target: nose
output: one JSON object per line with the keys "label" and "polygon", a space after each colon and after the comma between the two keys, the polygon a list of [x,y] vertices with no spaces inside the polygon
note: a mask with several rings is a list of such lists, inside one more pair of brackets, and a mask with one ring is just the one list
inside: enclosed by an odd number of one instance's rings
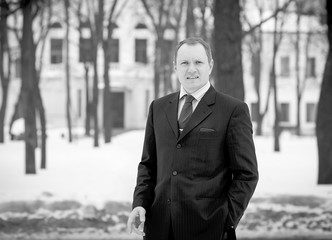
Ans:
{"label": "nose", "polygon": [[192,63],[190,63],[188,68],[188,72],[191,73],[195,73],[196,71],[195,65]]}

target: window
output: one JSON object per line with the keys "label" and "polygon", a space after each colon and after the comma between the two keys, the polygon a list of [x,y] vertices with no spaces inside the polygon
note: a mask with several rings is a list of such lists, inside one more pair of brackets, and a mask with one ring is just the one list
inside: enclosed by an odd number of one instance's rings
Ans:
{"label": "window", "polygon": [[259,113],[258,103],[251,103],[251,117],[253,122],[257,122],[258,121]]}
{"label": "window", "polygon": [[118,28],[118,25],[116,23],[112,22],[111,24],[111,28],[114,29]]}
{"label": "window", "polygon": [[145,39],[135,39],[135,62],[146,63],[147,63],[147,40]]}
{"label": "window", "polygon": [[306,106],[306,122],[311,123],[315,122],[316,118],[316,112],[317,108],[316,110],[317,105],[314,103],[307,103]]}
{"label": "window", "polygon": [[58,22],[54,22],[50,24],[50,28],[57,29],[61,29],[62,27],[62,25]]}
{"label": "window", "polygon": [[290,61],[288,56],[284,57],[281,57],[281,64],[280,75],[284,77],[289,77],[290,73],[290,67],[289,65]]}
{"label": "window", "polygon": [[51,64],[55,64],[62,63],[62,50],[63,40],[61,39],[51,39],[51,60],[50,58]]}
{"label": "window", "polygon": [[147,26],[143,23],[138,23],[135,28],[138,29],[147,29]]}
{"label": "window", "polygon": [[92,62],[92,56],[91,52],[92,48],[91,44],[91,40],[87,38],[80,38],[79,58],[79,62]]}
{"label": "window", "polygon": [[89,28],[90,26],[90,24],[88,20],[82,20],[84,21],[80,21],[80,28]]}
{"label": "window", "polygon": [[281,103],[280,108],[280,121],[283,122],[289,122],[289,103]]}
{"label": "window", "polygon": [[169,60],[172,59],[173,59],[173,41],[171,40],[165,39],[163,43],[164,45],[164,53],[162,57],[164,58],[164,62],[167,63],[169,63]]}
{"label": "window", "polygon": [[119,39],[111,39],[110,54],[110,62],[113,62],[118,63],[119,61]]}
{"label": "window", "polygon": [[314,57],[309,57],[307,60],[306,76],[309,77],[316,77],[316,69],[315,71],[316,66],[316,62]]}
{"label": "window", "polygon": [[124,128],[124,124],[125,114],[124,109],[125,111],[125,93],[123,92],[111,92],[111,98],[109,101],[113,104],[110,104],[111,110],[113,114],[112,123],[114,128]]}

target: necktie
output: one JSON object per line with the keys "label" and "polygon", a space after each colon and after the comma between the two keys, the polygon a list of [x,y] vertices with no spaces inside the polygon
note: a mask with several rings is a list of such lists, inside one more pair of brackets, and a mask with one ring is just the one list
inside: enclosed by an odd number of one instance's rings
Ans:
{"label": "necktie", "polygon": [[189,120],[193,112],[192,103],[192,102],[195,98],[194,97],[190,95],[186,95],[185,98],[185,103],[181,111],[178,122],[179,124],[179,128],[183,130],[186,124]]}

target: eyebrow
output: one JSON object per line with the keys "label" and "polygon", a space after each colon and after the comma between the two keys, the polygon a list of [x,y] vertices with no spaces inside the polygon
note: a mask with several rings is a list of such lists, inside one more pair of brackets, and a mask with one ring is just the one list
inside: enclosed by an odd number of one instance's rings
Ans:
{"label": "eyebrow", "polygon": [[[176,60],[179,62],[187,61],[191,61],[187,59],[186,58],[182,59],[181,59],[180,58]],[[203,63],[204,59],[202,58],[194,58],[193,61],[202,61]]]}

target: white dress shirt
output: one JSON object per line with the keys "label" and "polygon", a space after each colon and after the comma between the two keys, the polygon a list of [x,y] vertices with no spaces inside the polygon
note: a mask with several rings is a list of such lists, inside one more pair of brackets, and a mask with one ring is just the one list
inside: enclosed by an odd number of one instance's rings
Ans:
{"label": "white dress shirt", "polygon": [[186,95],[190,95],[194,97],[194,99],[192,103],[193,109],[193,113],[196,108],[198,104],[210,87],[211,85],[209,81],[205,84],[205,85],[196,91],[194,93],[190,94],[186,92],[182,85],[181,85],[179,98],[178,113],[178,120],[180,115],[180,114],[185,102],[185,100],[184,96]]}

